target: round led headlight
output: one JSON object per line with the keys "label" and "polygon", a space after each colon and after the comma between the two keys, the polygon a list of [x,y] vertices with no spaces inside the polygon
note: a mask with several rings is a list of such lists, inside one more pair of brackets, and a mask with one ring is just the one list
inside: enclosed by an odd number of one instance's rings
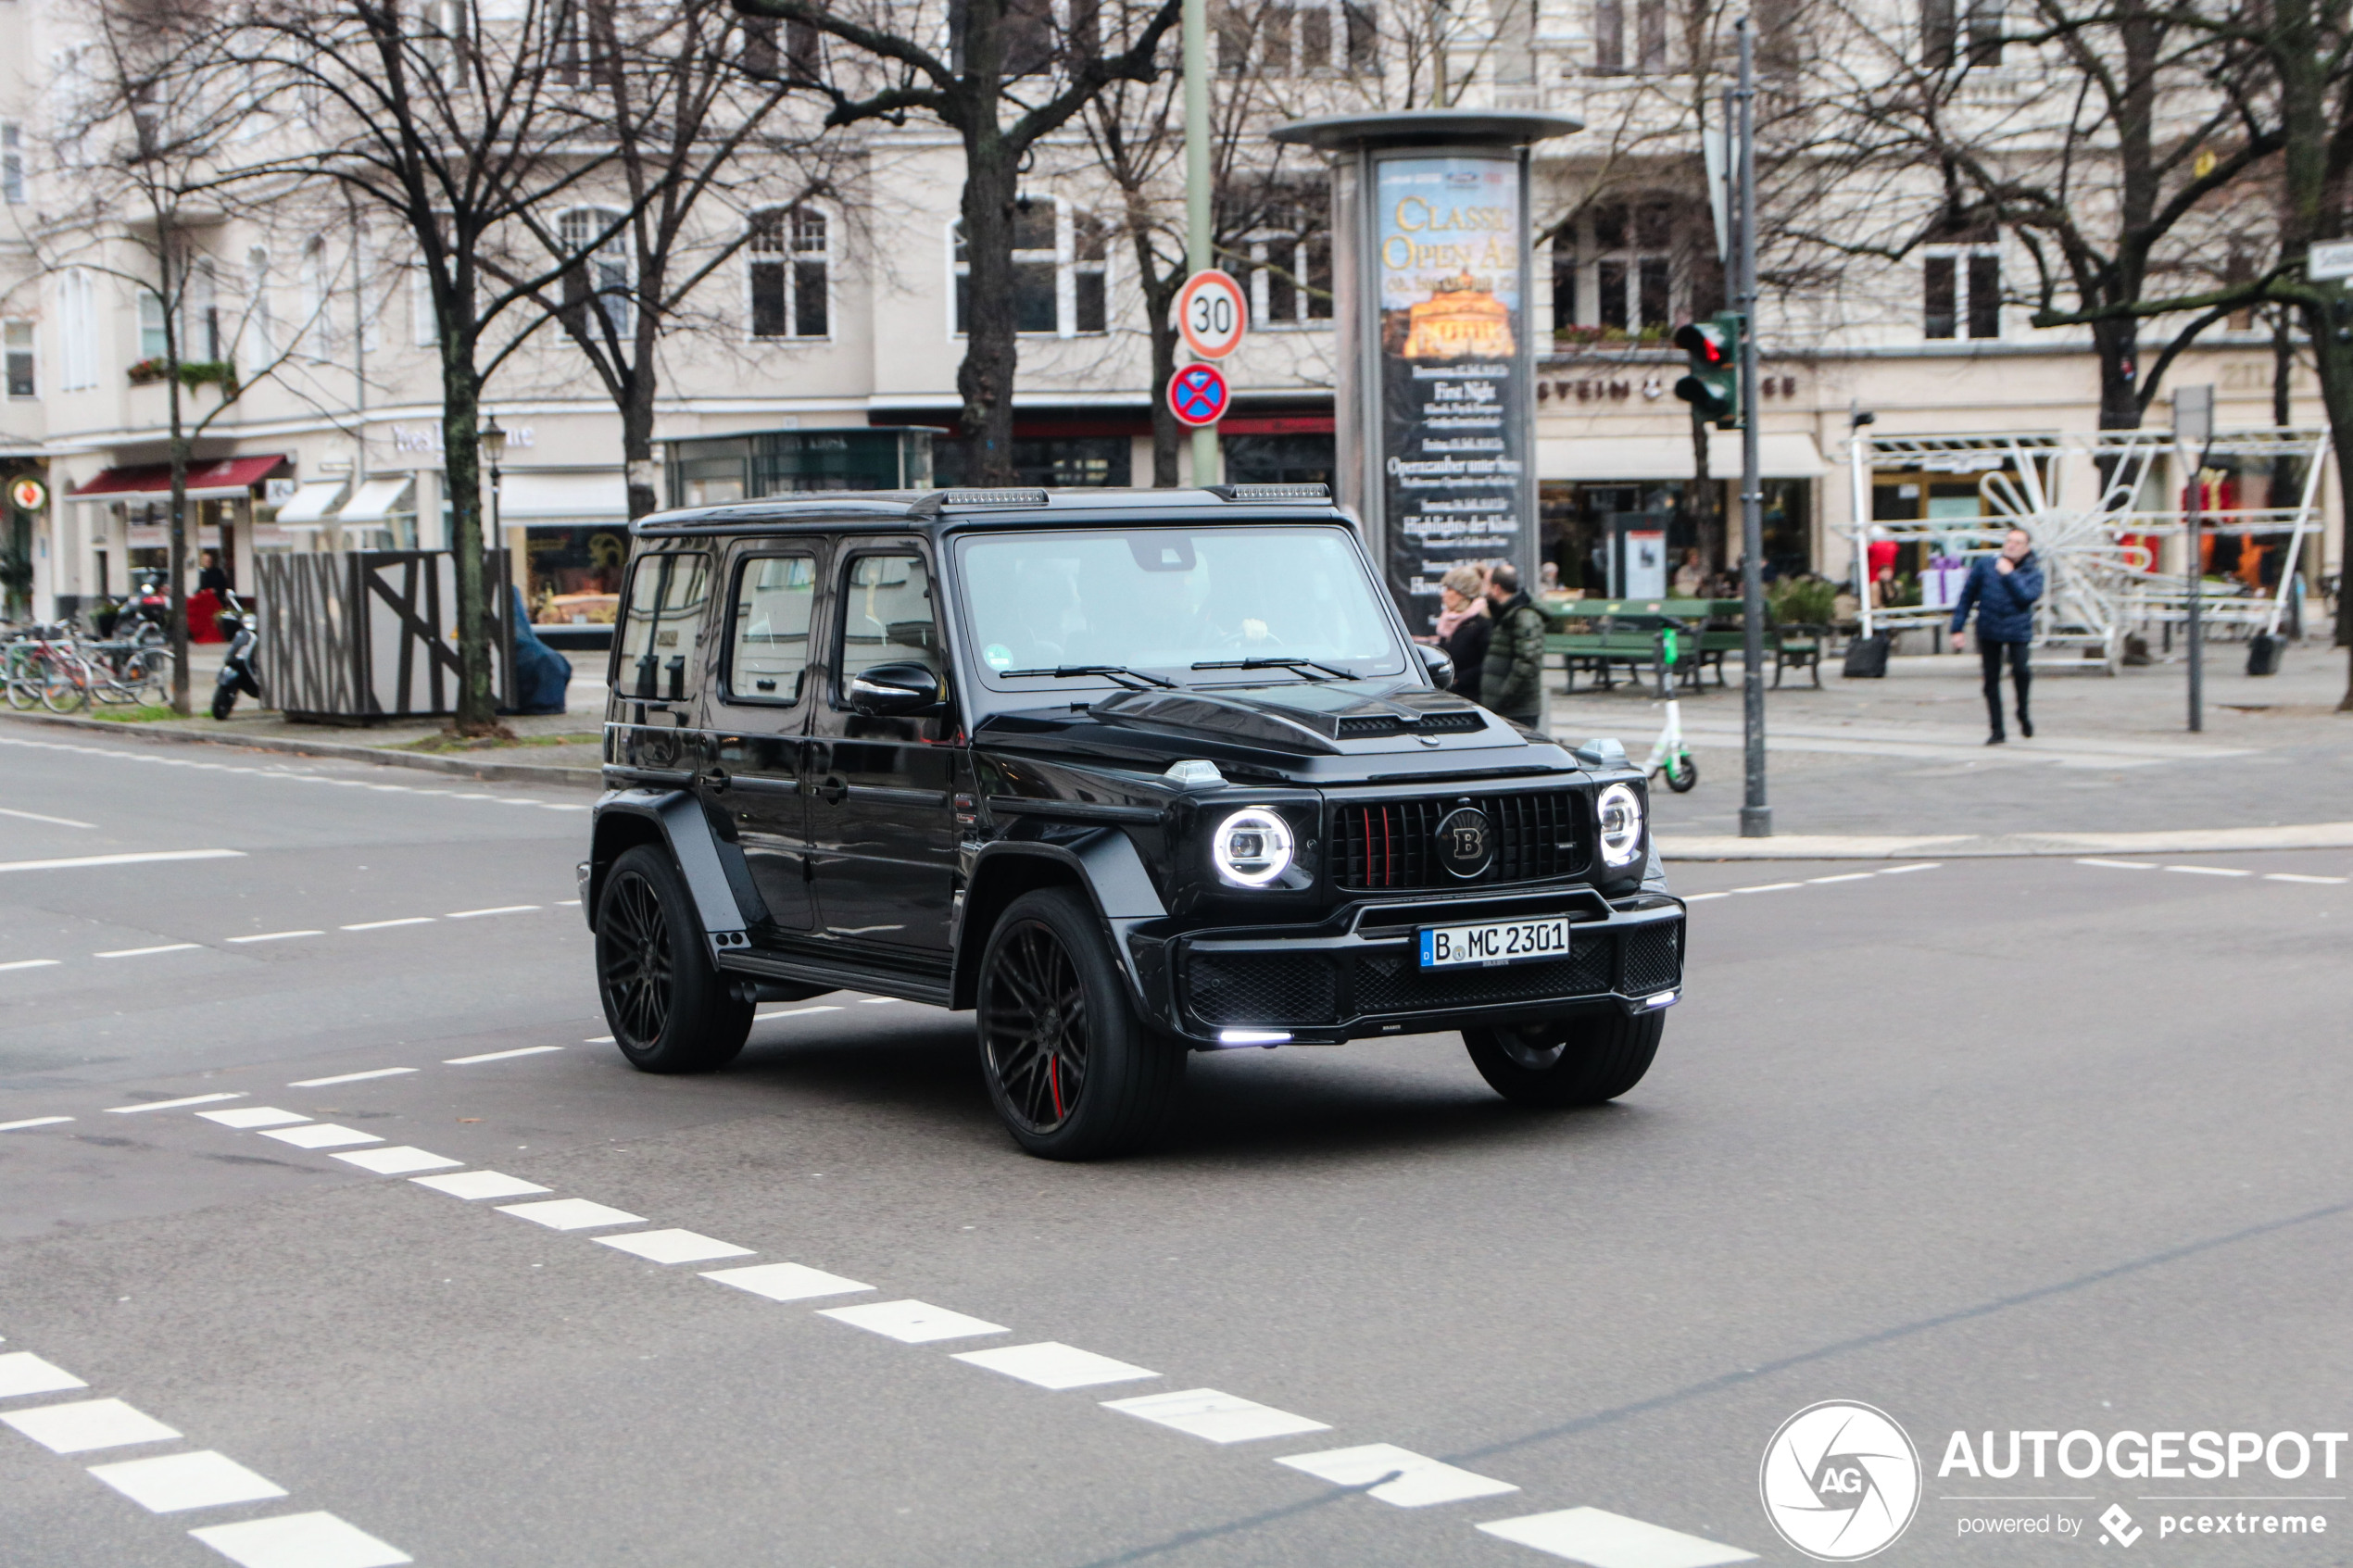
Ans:
{"label": "round led headlight", "polygon": [[1597,802],[1601,852],[1605,866],[1620,870],[1634,863],[1642,850],[1644,812],[1642,797],[1631,786],[1622,783],[1610,785],[1602,791]]}
{"label": "round led headlight", "polygon": [[1253,808],[1239,810],[1227,817],[1216,828],[1212,844],[1212,857],[1222,878],[1233,885],[1263,888],[1275,881],[1291,865],[1294,850],[1293,837],[1288,823],[1273,810]]}

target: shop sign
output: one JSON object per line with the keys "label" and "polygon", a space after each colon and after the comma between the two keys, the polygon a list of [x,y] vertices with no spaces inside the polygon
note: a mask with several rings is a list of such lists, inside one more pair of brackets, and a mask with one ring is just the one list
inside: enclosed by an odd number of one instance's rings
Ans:
{"label": "shop sign", "polygon": [[[437,423],[417,426],[396,423],[391,426],[394,447],[396,452],[442,454],[447,450],[442,427]],[[535,431],[529,425],[507,426],[509,449],[526,449],[535,446]]]}
{"label": "shop sign", "polygon": [[28,475],[18,478],[10,486],[10,500],[17,508],[29,512],[39,512],[45,508],[48,498],[46,487],[40,480]]}

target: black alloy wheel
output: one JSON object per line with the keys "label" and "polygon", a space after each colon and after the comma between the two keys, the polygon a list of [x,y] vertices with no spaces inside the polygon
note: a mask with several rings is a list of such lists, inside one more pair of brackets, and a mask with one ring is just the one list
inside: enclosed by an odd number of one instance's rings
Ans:
{"label": "black alloy wheel", "polygon": [[1084,1160],[1128,1152],[1151,1141],[1164,1123],[1181,1089],[1187,1053],[1180,1043],[1162,1036],[1141,1023],[1098,916],[1084,896],[1069,888],[1047,888],[1025,895],[1011,904],[991,931],[981,960],[976,1026],[981,1069],[992,1103],[1014,1139],[1030,1153],[1050,1159]]}
{"label": "black alloy wheel", "polygon": [[1074,964],[1054,931],[1041,920],[1028,919],[1009,926],[1001,937],[995,963],[985,979],[980,1024],[991,1078],[1001,1086],[1005,1113],[1032,1135],[1049,1134],[1065,1124],[1076,1109],[1086,1082],[1088,1053],[1086,999]]}
{"label": "black alloy wheel", "polygon": [[1630,1016],[1614,1006],[1536,1022],[1464,1030],[1464,1038],[1475,1067],[1498,1094],[1517,1104],[1552,1108],[1592,1105],[1617,1098],[1633,1088],[1650,1068],[1663,1035],[1664,1011]]}
{"label": "black alloy wheel", "polygon": [[749,1031],[753,1004],[735,995],[701,945],[700,929],[683,879],[667,856],[650,847],[639,847],[621,855],[608,873],[598,904],[596,959],[600,997],[619,1050],[641,1071],[668,1073],[710,1071],[738,1055]]}

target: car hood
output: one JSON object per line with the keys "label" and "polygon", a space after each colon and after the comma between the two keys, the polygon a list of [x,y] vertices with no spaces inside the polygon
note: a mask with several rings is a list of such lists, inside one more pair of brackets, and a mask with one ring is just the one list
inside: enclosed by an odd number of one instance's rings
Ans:
{"label": "car hood", "polygon": [[1288,681],[1262,684],[1122,692],[1076,708],[993,716],[981,728],[994,737],[1056,732],[1064,743],[1085,744],[1084,736],[1118,752],[1194,752],[1205,743],[1241,748],[1302,757],[1425,751],[1431,746],[1513,746],[1525,743],[1512,725],[1461,696],[1396,678],[1319,682]]}

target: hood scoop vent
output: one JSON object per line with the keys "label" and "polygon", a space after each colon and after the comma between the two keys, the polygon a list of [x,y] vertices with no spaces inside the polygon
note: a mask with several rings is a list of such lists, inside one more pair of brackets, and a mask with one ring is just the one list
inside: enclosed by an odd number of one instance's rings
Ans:
{"label": "hood scoop vent", "polygon": [[1485,719],[1478,709],[1467,709],[1457,711],[1425,711],[1418,714],[1381,714],[1341,717],[1338,722],[1338,737],[1343,739],[1374,738],[1410,734],[1465,734],[1479,732],[1485,728]]}

